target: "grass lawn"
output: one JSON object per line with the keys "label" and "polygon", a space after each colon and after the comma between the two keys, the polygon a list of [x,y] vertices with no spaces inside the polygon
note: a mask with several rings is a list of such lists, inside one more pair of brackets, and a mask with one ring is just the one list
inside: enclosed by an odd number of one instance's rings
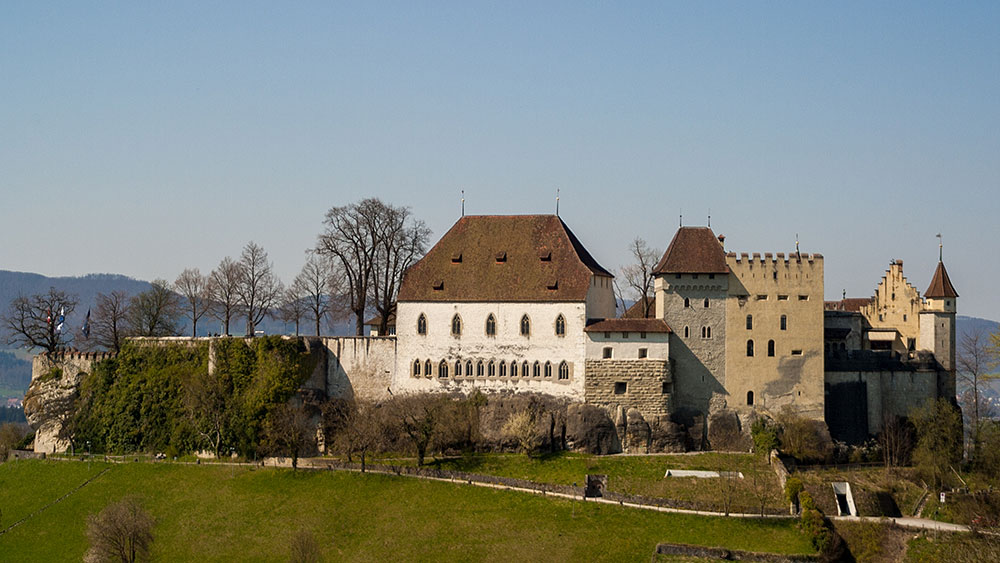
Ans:
{"label": "grass lawn", "polygon": [[[116,465],[82,489],[0,537],[0,552],[7,561],[79,560],[86,550],[85,517],[127,494],[139,495],[156,521],[154,560],[237,560],[266,561],[288,559],[292,537],[303,528],[314,535],[327,560],[361,561],[384,560],[428,561],[513,560],[560,560],[649,561],[658,542],[666,541],[785,553],[811,553],[809,541],[790,520],[766,521],[671,514],[549,498],[536,495],[401,477],[340,472],[316,472],[163,464],[135,463]],[[53,500],[107,466],[95,462],[89,471],[83,462],[28,461],[0,464],[0,504],[5,524]]]}
{"label": "grass lawn", "polygon": [[[485,454],[434,460],[428,466],[441,469],[530,480],[534,482],[584,486],[586,474],[608,474],[608,489],[615,492],[695,502],[705,509],[718,510],[722,506],[715,479],[664,477],[666,469],[725,470],[739,470],[749,477],[750,471],[757,471],[770,482],[773,491],[768,506],[779,510],[785,508],[775,474],[766,461],[749,454],[706,453],[690,455],[602,456],[563,452],[555,454],[529,457],[522,454]],[[733,511],[755,512],[756,500],[750,489],[749,479],[744,479],[739,485],[734,497]],[[401,463],[395,461],[383,463]]]}

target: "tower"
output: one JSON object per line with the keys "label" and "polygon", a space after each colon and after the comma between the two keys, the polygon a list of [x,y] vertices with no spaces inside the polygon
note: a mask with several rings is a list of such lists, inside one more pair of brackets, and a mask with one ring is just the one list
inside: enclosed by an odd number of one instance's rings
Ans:
{"label": "tower", "polygon": [[925,305],[919,316],[920,325],[919,344],[921,349],[931,351],[944,372],[938,381],[938,397],[954,400],[956,389],[955,377],[956,373],[956,312],[958,295],[951,282],[943,261],[939,261],[929,287],[924,293]]}

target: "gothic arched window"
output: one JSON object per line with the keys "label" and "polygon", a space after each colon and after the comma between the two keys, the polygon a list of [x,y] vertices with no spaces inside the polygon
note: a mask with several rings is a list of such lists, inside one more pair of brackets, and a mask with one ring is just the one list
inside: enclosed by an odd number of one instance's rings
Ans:
{"label": "gothic arched window", "polygon": [[772,358],[775,354],[775,341],[773,340],[769,340],[768,343],[767,355]]}
{"label": "gothic arched window", "polygon": [[487,336],[496,336],[496,320],[493,314],[491,314],[486,318],[485,328],[485,332]]}
{"label": "gothic arched window", "polygon": [[439,378],[448,378],[448,366],[445,360],[442,360],[439,365],[438,374]]}
{"label": "gothic arched window", "polygon": [[558,373],[558,380],[565,380],[569,379],[569,368],[567,362],[563,361],[559,364]]}
{"label": "gothic arched window", "polygon": [[451,334],[454,336],[460,336],[462,329],[462,322],[460,317],[457,313],[453,317],[451,324]]}
{"label": "gothic arched window", "polygon": [[565,336],[565,319],[561,313],[556,319],[555,324],[555,334],[558,336]]}
{"label": "gothic arched window", "polygon": [[552,367],[551,362],[547,361],[544,366],[544,376],[548,378],[552,376]]}
{"label": "gothic arched window", "polygon": [[746,346],[746,353],[747,357],[753,357],[754,355],[754,341],[752,340],[748,340]]}
{"label": "gothic arched window", "polygon": [[525,314],[521,319],[520,324],[520,334],[523,336],[530,336],[530,321],[529,316]]}
{"label": "gothic arched window", "polygon": [[427,331],[427,320],[425,314],[420,314],[417,320],[417,333],[421,335],[426,335]]}

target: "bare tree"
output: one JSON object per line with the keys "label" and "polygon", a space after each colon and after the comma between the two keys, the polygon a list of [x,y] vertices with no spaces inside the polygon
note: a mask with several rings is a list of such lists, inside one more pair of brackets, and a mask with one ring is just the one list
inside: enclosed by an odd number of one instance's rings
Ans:
{"label": "bare tree", "polygon": [[913,430],[908,420],[887,413],[883,419],[881,431],[878,435],[877,440],[882,451],[885,464],[887,469],[904,465],[908,462],[911,455],[915,439]]}
{"label": "bare tree", "polygon": [[620,268],[620,272],[625,284],[625,289],[640,305],[640,312],[643,318],[652,317],[653,289],[654,278],[651,270],[662,253],[657,249],[650,248],[644,240],[637,237],[630,243],[629,250],[635,262]]}
{"label": "bare tree", "polygon": [[265,448],[274,454],[291,457],[293,470],[297,469],[298,458],[315,450],[316,427],[313,423],[304,406],[294,406],[283,404],[270,413],[265,423]]}
{"label": "bare tree", "polygon": [[[386,429],[380,405],[369,401],[357,401],[339,410],[337,415],[342,417],[336,436],[336,449],[348,455],[349,461],[354,453],[361,457],[361,471],[365,473],[367,455],[375,451],[386,442]],[[332,409],[330,413],[336,412]]]}
{"label": "bare tree", "polygon": [[184,387],[184,402],[185,412],[194,430],[206,446],[212,450],[217,458],[221,457],[226,429],[230,414],[231,385],[221,378],[217,370],[212,372],[205,370],[193,374]]}
{"label": "bare tree", "polygon": [[295,294],[302,298],[314,323],[316,337],[320,336],[322,320],[329,310],[329,298],[328,293],[332,280],[332,269],[328,259],[316,253],[311,253],[301,271],[292,283],[292,289]]}
{"label": "bare tree", "polygon": [[240,269],[239,264],[233,261],[229,256],[221,261],[219,265],[209,276],[208,290],[211,301],[211,308],[213,316],[223,322],[223,330],[225,335],[229,335],[231,321],[239,312],[239,298],[238,289],[240,282]]}
{"label": "bare tree", "polygon": [[191,321],[192,337],[197,337],[197,321],[207,312],[209,300],[208,285],[208,277],[202,275],[197,268],[184,269],[175,281],[174,286],[176,291],[180,294],[184,301],[184,307],[186,315]]}
{"label": "bare tree", "polygon": [[96,306],[91,323],[91,333],[95,344],[108,350],[116,352],[120,351],[122,343],[129,334],[128,314],[130,301],[129,294],[121,289],[108,294],[98,293],[96,297]]}
{"label": "bare tree", "polygon": [[97,515],[90,515],[87,524],[87,535],[90,542],[90,548],[85,556],[85,561],[119,561],[126,563],[148,560],[153,537],[152,530],[155,521],[142,507],[137,498],[126,497],[109,505]]}
{"label": "bare tree", "polygon": [[394,311],[400,282],[406,270],[425,253],[430,233],[424,222],[413,218],[408,208],[382,204],[378,226],[371,290],[372,301],[380,319],[378,330],[380,335],[388,334],[387,327],[390,315]]}
{"label": "bare tree", "polygon": [[730,459],[726,457],[721,463],[718,471],[719,475],[718,492],[722,507],[725,516],[729,516],[731,510],[741,485],[740,481],[741,477],[737,465]]}
{"label": "bare tree", "polygon": [[153,337],[176,336],[179,331],[177,324],[180,314],[178,296],[171,290],[168,282],[158,278],[152,282],[150,289],[140,293],[130,300],[127,314],[130,332],[136,336]]}
{"label": "bare tree", "polygon": [[290,563],[318,563],[323,560],[320,548],[312,532],[301,528],[292,539]]}
{"label": "bare tree", "polygon": [[768,469],[762,467],[755,459],[749,470],[750,484],[751,491],[756,502],[761,517],[765,516],[766,507],[770,502],[777,501],[780,497],[780,492],[775,474]]}
{"label": "bare tree", "polygon": [[989,334],[980,327],[976,327],[962,334],[959,343],[957,358],[958,367],[957,376],[966,386],[966,412],[970,419],[970,458],[974,461],[978,454],[981,441],[981,421],[988,416],[989,404],[984,401],[981,395],[982,390],[989,385],[990,381],[1000,376],[1000,373],[990,373],[990,368],[996,367],[998,345],[991,345],[994,339],[1000,344],[1000,336]]}
{"label": "bare tree", "polygon": [[538,438],[536,428],[535,413],[531,410],[525,409],[512,413],[503,426],[501,432],[506,437],[516,441],[521,451],[529,456],[538,445]]}
{"label": "bare tree", "polygon": [[263,248],[251,241],[244,247],[239,264],[239,282],[236,288],[236,293],[247,320],[247,336],[253,336],[257,325],[262,321],[276,303],[283,290],[282,284],[273,272],[273,266]]}
{"label": "bare tree", "polygon": [[295,336],[299,336],[300,330],[300,322],[305,315],[309,312],[309,304],[306,297],[299,293],[300,287],[293,286],[284,291],[280,300],[280,304],[273,313],[273,317],[284,323],[294,323],[295,329]]}
{"label": "bare tree", "polygon": [[40,348],[48,352],[52,352],[70,343],[72,339],[64,324],[65,317],[73,312],[77,304],[77,298],[51,287],[47,293],[28,296],[20,296],[11,301],[8,311],[0,320],[7,333],[7,344],[27,348]]}
{"label": "bare tree", "polygon": [[340,207],[334,207],[329,210],[324,221],[325,229],[318,239],[316,251],[337,261],[346,283],[345,292],[349,299],[349,307],[355,318],[356,335],[363,335],[367,303],[373,275],[379,230],[378,226],[384,205],[379,199],[369,198],[358,203]]}
{"label": "bare tree", "polygon": [[423,465],[429,447],[438,435],[442,421],[447,398],[428,393],[397,397],[388,404],[393,420],[398,426],[399,430],[410,440],[416,450],[418,466]]}

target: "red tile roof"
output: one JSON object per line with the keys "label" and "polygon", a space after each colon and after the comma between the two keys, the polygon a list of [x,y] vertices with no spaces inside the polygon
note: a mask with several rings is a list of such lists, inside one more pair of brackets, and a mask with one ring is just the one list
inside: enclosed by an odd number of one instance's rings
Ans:
{"label": "red tile roof", "polygon": [[614,319],[605,319],[596,321],[586,327],[584,332],[637,332],[660,333],[671,333],[672,331],[668,325],[661,319],[627,318],[618,318]]}
{"label": "red tile roof", "polygon": [[515,216],[466,216],[461,218],[426,255],[406,272],[398,294],[398,301],[585,301],[593,275],[613,277],[611,273],[599,265],[560,218],[554,215],[519,215]]}
{"label": "red tile roof", "polygon": [[653,269],[653,274],[678,274],[693,273],[725,274],[729,272],[723,247],[711,229],[707,227],[680,227],[660,261]]}
{"label": "red tile roof", "polygon": [[644,317],[642,313],[642,301],[639,300],[632,304],[621,316],[621,318],[653,318],[655,315],[655,297],[648,297],[649,309],[648,314]]}
{"label": "red tile roof", "polygon": [[935,271],[930,285],[923,295],[927,298],[956,298],[958,295],[952,284],[945,268],[943,262],[939,262]]}
{"label": "red tile roof", "polygon": [[860,312],[861,307],[868,305],[873,301],[873,298],[846,298],[839,301],[828,301],[824,302],[824,306],[825,310],[856,312]]}

